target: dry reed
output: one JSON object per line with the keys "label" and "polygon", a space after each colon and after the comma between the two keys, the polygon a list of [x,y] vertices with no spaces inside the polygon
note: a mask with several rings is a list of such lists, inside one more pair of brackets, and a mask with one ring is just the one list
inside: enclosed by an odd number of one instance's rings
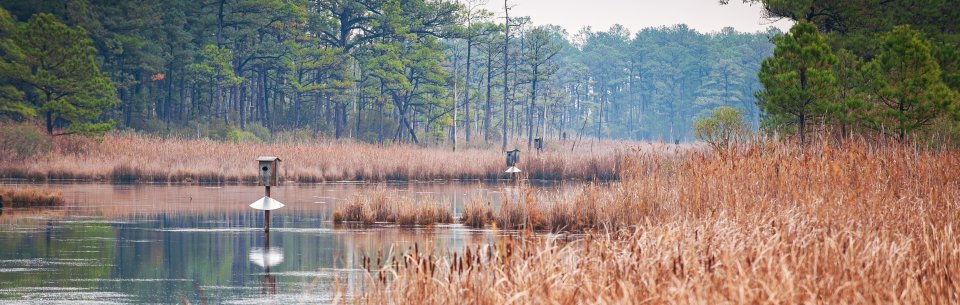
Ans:
{"label": "dry reed", "polygon": [[394,223],[405,226],[420,225],[447,224],[455,222],[449,205],[429,202],[408,196],[401,196],[397,198],[388,198],[384,189],[378,189],[371,192],[365,192],[357,195],[343,207],[333,211],[332,216],[333,223],[341,223],[345,221],[355,222],[369,225],[376,222],[387,223]]}
{"label": "dry reed", "polygon": [[25,208],[61,206],[65,203],[62,193],[46,189],[32,188],[12,188],[0,187],[0,208]]}
{"label": "dry reed", "polygon": [[482,228],[493,220],[493,212],[489,203],[484,203],[481,197],[477,196],[470,199],[464,206],[460,220],[465,226],[476,228]]}
{"label": "dry reed", "polygon": [[[261,144],[169,139],[126,133],[114,133],[106,136],[100,141],[74,136],[53,137],[53,147],[50,152],[27,160],[17,160],[10,155],[0,154],[0,178],[12,178],[36,180],[67,179],[90,181],[136,182],[219,183],[256,183],[257,173],[253,160],[260,155],[274,155],[282,158],[281,177],[287,181],[310,183],[332,181],[403,181],[504,179],[504,158],[498,148],[482,149],[464,149],[454,152],[444,148],[426,148],[404,145],[381,146],[354,142],[322,141],[311,143],[267,143]],[[570,151],[560,145],[541,154],[525,153],[521,161],[526,174],[533,179],[568,180],[613,180],[619,178],[624,153],[622,149],[627,143],[606,141],[593,150]]]}
{"label": "dry reed", "polygon": [[[611,186],[592,187],[537,211],[548,226],[572,228],[581,226],[598,229],[572,242],[542,238],[502,238],[483,247],[437,256],[411,251],[385,259],[384,264],[370,268],[369,285],[349,302],[364,304],[641,304],[698,304],[815,303],[848,304],[898,303],[953,304],[960,302],[960,181],[960,151],[925,151],[899,146],[851,142],[839,146],[823,145],[802,149],[780,144],[758,144],[721,156],[705,153],[689,153],[675,158],[643,157],[631,160],[625,181]],[[498,211],[498,219],[508,219],[512,223],[536,224],[535,217],[517,209],[539,205],[543,201],[524,199]]]}

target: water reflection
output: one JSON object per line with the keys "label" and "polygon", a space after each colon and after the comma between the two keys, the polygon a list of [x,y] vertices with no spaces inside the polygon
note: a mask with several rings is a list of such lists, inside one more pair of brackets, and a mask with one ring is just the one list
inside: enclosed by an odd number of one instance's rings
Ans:
{"label": "water reflection", "polygon": [[[173,186],[51,185],[64,193],[68,203],[65,207],[42,211],[8,210],[0,217],[0,294],[0,300],[13,300],[24,303],[46,304],[52,302],[135,303],[180,303],[183,298],[192,303],[229,303],[331,302],[336,278],[347,293],[362,289],[365,276],[360,264],[364,256],[386,256],[418,245],[420,251],[462,251],[464,247],[491,244],[502,232],[469,229],[459,225],[405,228],[389,225],[358,227],[347,225],[335,227],[329,220],[332,209],[369,185],[334,185],[277,186],[272,195],[288,204],[284,209],[273,211],[270,236],[263,233],[263,213],[246,206],[254,199],[262,197],[262,187],[229,186],[213,188],[191,186]],[[433,200],[450,203],[457,214],[464,202],[473,196],[481,196],[495,202],[506,193],[500,186],[452,184],[410,184],[388,186],[391,196],[430,196]]]}
{"label": "water reflection", "polygon": [[264,270],[264,274],[261,279],[261,294],[277,294],[277,286],[276,277],[270,273],[270,268],[278,265],[282,263],[284,258],[282,247],[271,247],[270,242],[270,233],[266,231],[263,233],[264,237],[264,246],[252,248],[249,255],[249,261],[265,269]]}

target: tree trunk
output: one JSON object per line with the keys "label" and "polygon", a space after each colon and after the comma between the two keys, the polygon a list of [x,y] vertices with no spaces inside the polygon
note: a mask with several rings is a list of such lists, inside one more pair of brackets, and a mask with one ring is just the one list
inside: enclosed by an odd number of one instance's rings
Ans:
{"label": "tree trunk", "polygon": [[54,128],[52,111],[47,110],[45,114],[46,129],[48,133],[48,134],[52,135],[53,133],[53,128]]}
{"label": "tree trunk", "polygon": [[491,82],[493,69],[492,68],[492,58],[493,50],[492,45],[488,49],[487,56],[487,66],[486,89],[486,103],[484,109],[484,118],[483,129],[485,141],[489,142],[490,139],[489,134],[491,122],[492,113],[492,99],[491,95],[492,91],[492,86]]}
{"label": "tree trunk", "polygon": [[[457,149],[457,144],[458,110],[457,99],[459,95],[458,94],[458,63],[458,59],[459,57],[454,54],[454,63],[453,61],[454,69],[453,73],[454,75],[454,87],[452,99],[453,105],[453,113],[452,136],[452,141],[453,147],[452,149],[455,153]],[[429,123],[425,125],[429,125]]]}
{"label": "tree trunk", "polygon": [[530,103],[527,110],[528,130],[528,151],[532,149],[533,131],[534,122],[533,119],[533,113],[535,105],[536,96],[537,90],[537,75],[538,71],[537,67],[534,67],[533,72],[532,89],[531,94]]}
{"label": "tree trunk", "polygon": [[510,24],[508,0],[504,0],[505,16],[505,25],[506,27],[504,39],[504,47],[503,78],[504,85],[503,96],[503,113],[502,132],[503,130],[502,139],[502,151],[506,151],[508,138],[508,113],[507,113],[509,90],[508,74],[509,60],[509,48]]}
{"label": "tree trunk", "polygon": [[470,94],[471,61],[473,38],[472,36],[467,39],[467,43],[466,72],[465,81],[464,95],[465,105],[465,124],[466,128],[465,133],[465,141],[470,144],[471,138],[471,120],[470,111],[471,107]]}

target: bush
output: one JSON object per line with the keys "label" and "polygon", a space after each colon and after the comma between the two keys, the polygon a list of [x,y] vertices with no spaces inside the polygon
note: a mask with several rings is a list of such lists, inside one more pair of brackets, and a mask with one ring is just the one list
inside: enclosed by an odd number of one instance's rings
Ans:
{"label": "bush", "polygon": [[232,142],[243,143],[258,143],[262,142],[260,138],[251,132],[233,128],[227,134],[227,140]]}
{"label": "bush", "polygon": [[733,144],[745,140],[749,132],[748,124],[743,121],[744,111],[736,108],[725,106],[714,108],[710,117],[698,119],[694,124],[694,128],[695,136],[698,140],[706,142],[712,146],[715,150],[722,151],[727,149]]}
{"label": "bush", "polygon": [[200,131],[207,137],[214,140],[219,140],[221,141],[228,140],[230,132],[237,128],[231,126],[227,124],[222,120],[218,119],[212,119],[204,123],[205,127],[200,127]]}
{"label": "bush", "polygon": [[0,149],[9,150],[8,153],[12,154],[16,160],[25,160],[39,155],[43,155],[51,151],[53,146],[51,138],[37,130],[34,126],[17,124],[0,127]]}
{"label": "bush", "polygon": [[246,125],[246,131],[253,134],[259,139],[263,141],[267,141],[272,138],[271,133],[269,129],[259,124],[255,123],[251,123]]}

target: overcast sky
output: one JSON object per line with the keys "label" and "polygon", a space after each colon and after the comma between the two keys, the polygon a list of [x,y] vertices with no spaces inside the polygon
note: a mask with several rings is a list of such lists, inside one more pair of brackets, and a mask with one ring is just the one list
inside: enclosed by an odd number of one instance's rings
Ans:
{"label": "overcast sky", "polygon": [[[775,26],[786,32],[792,24],[785,20],[774,23],[762,17],[760,4],[751,6],[736,0],[731,0],[729,5],[720,5],[718,0],[509,0],[513,8],[510,12],[511,16],[530,16],[534,24],[554,24],[565,28],[571,34],[575,34],[584,26],[591,26],[594,31],[607,30],[612,25],[618,23],[625,26],[633,33],[642,28],[684,23],[701,32],[715,32],[725,27],[730,26],[741,32],[765,31],[769,26]],[[503,0],[488,0],[486,7],[502,19],[504,7]]]}

